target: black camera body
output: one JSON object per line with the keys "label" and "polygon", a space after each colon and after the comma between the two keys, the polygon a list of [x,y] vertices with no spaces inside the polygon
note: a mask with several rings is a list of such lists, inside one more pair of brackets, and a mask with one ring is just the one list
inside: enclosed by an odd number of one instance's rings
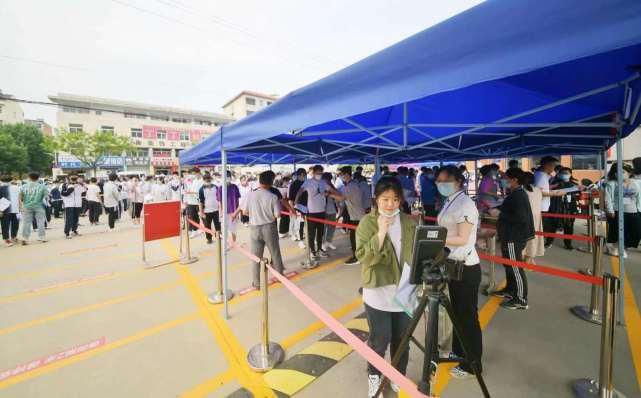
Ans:
{"label": "black camera body", "polygon": [[464,262],[452,260],[447,258],[450,251],[445,245],[447,234],[447,229],[439,226],[429,226],[421,225],[416,227],[414,238],[414,249],[410,277],[410,283],[414,284],[431,283],[436,283],[440,281],[461,281],[464,268]]}

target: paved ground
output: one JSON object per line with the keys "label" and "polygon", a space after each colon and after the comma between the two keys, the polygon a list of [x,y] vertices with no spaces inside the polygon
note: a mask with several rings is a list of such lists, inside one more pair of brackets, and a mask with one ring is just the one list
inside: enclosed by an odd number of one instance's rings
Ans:
{"label": "paved ground", "polygon": [[[224,397],[244,388],[257,396],[276,396],[267,386],[276,382],[251,371],[245,361],[246,351],[258,342],[260,296],[254,292],[233,299],[230,304],[231,319],[225,321],[221,306],[206,303],[206,294],[214,290],[215,264],[212,245],[205,245],[203,237],[191,242],[199,261],[187,266],[178,264],[178,239],[151,242],[147,248],[149,263],[166,265],[146,271],[141,260],[140,229],[123,220],[115,233],[104,233],[104,226],[81,227],[82,236],[65,241],[57,219],[48,231],[49,243],[0,249],[0,394],[4,397],[160,397],[193,396]],[[529,272],[531,310],[515,313],[500,309],[496,299],[481,298],[481,316],[484,326],[485,378],[494,397],[572,397],[570,382],[576,378],[597,375],[600,328],[576,319],[568,310],[572,305],[587,303],[588,287],[584,284]],[[293,277],[296,284],[345,324],[363,311],[358,291],[360,267],[341,264],[348,254],[346,235],[337,233],[337,251],[320,267]],[[615,386],[629,397],[641,396],[641,319],[637,308],[641,305],[641,253],[633,251],[627,265],[627,328],[618,327],[615,363]],[[294,297],[278,284],[270,290],[271,339],[284,345],[289,359],[329,333]],[[366,396],[365,362],[356,354],[345,351],[326,372],[310,382],[295,395],[302,397],[349,397]],[[445,397],[474,397],[480,395],[474,381],[449,381],[446,369],[439,369],[436,388]],[[575,269],[588,265],[591,256],[554,247],[539,263]],[[229,258],[231,287],[238,291],[250,283],[250,263],[232,250]],[[288,269],[297,269],[304,253],[288,239],[280,241]],[[415,348],[411,351],[409,378],[417,380],[422,359]],[[240,241],[246,241],[247,231],[241,227]],[[288,389],[294,384],[301,379],[290,379]],[[503,271],[498,268],[497,276],[502,279]]]}

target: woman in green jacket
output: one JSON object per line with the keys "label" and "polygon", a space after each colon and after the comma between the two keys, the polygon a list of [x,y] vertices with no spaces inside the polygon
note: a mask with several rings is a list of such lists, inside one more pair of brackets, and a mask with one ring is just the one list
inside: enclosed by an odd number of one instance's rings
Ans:
{"label": "woman in green jacket", "polygon": [[[362,276],[363,298],[369,326],[369,333],[368,345],[383,358],[389,345],[392,358],[398,349],[403,335],[411,319],[394,300],[404,264],[411,264],[414,234],[416,223],[410,216],[399,211],[403,200],[403,189],[398,179],[391,177],[382,177],[375,186],[375,209],[361,219],[356,232],[356,256],[362,265]],[[369,397],[373,397],[381,382],[380,371],[368,363]],[[409,346],[401,357],[397,369],[405,375],[409,357]],[[392,389],[398,393],[398,386],[392,383]]]}

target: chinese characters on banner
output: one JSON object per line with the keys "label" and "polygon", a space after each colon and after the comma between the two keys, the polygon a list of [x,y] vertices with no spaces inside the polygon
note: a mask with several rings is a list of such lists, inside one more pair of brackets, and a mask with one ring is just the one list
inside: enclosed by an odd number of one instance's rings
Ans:
{"label": "chinese characters on banner", "polygon": [[143,138],[150,139],[157,139],[158,131],[162,131],[166,133],[166,139],[172,141],[176,141],[181,140],[181,133],[187,133],[190,141],[199,141],[206,132],[207,131],[202,130],[186,129],[178,129],[171,127],[143,125]]}

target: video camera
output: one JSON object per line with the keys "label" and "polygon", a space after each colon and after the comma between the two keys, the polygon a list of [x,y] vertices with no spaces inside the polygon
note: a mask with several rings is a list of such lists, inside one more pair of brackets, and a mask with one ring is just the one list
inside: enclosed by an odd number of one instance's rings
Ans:
{"label": "video camera", "polygon": [[465,262],[448,259],[450,251],[445,245],[447,235],[447,231],[446,227],[421,225],[416,227],[414,236],[413,255],[409,282],[413,284],[435,284],[447,281],[461,281]]}

